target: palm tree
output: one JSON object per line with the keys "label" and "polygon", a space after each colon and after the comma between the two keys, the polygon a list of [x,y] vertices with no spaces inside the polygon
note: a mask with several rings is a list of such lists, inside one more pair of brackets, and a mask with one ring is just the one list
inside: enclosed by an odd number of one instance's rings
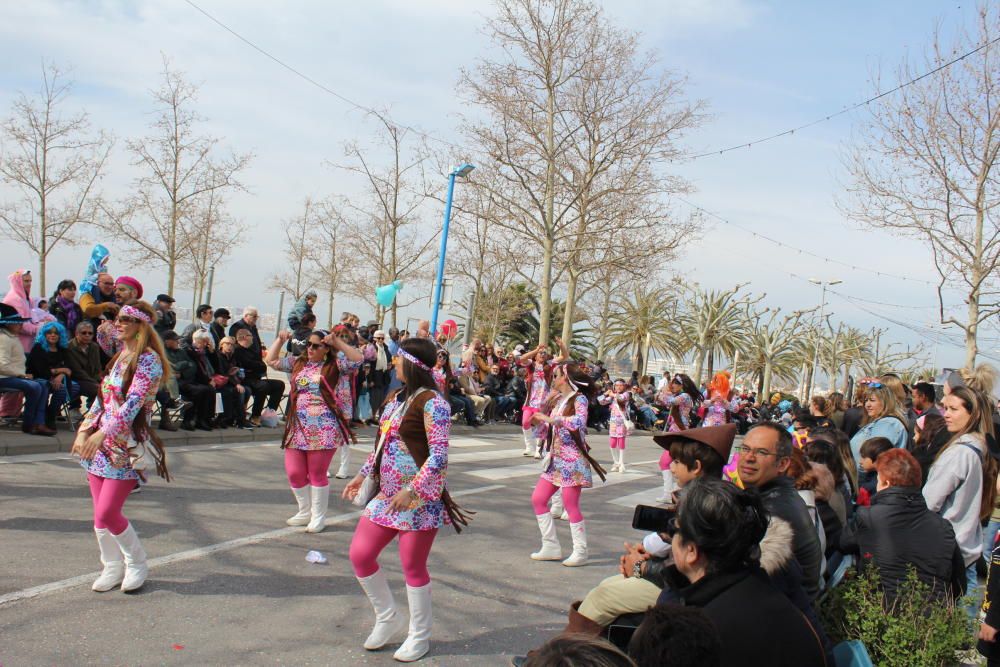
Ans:
{"label": "palm tree", "polygon": [[758,380],[758,395],[763,402],[769,396],[772,379],[790,380],[795,377],[802,351],[802,335],[806,324],[801,320],[807,311],[796,311],[781,317],[780,309],[772,310],[768,308],[758,312],[747,306],[741,313],[742,327],[745,332],[740,349],[747,359],[746,366]]}
{"label": "palm tree", "polygon": [[744,342],[746,333],[744,326],[746,322],[743,313],[747,307],[758,302],[764,295],[752,300],[749,295],[738,296],[739,291],[744,287],[745,283],[726,291],[706,291],[696,286],[691,293],[683,312],[676,322],[688,349],[696,353],[694,376],[695,383],[703,379],[702,372],[707,360],[709,376],[714,369],[715,351],[720,352],[731,358]]}
{"label": "palm tree", "polygon": [[[505,345],[524,343],[531,344],[539,341],[539,320],[540,304],[536,296],[528,295],[531,309],[523,309],[517,313],[517,317],[510,319],[497,335],[498,342]],[[578,324],[587,321],[582,311],[577,311],[573,323],[573,336],[569,343],[569,351],[574,358],[592,358],[596,351],[593,333],[589,328],[576,328]],[[565,312],[565,302],[553,298],[550,302],[550,312],[548,341],[554,340],[562,331]]]}
{"label": "palm tree", "polygon": [[837,377],[842,367],[844,369],[843,376],[842,391],[846,393],[852,366],[871,354],[871,335],[856,328],[842,324],[838,325],[835,332],[828,322],[830,333],[825,339],[820,349],[821,363],[829,379],[829,388],[831,392],[835,390]]}
{"label": "palm tree", "polygon": [[621,351],[628,351],[632,358],[632,367],[642,375],[645,374],[650,352],[654,351],[666,354],[683,354],[683,342],[672,335],[675,305],[674,298],[669,290],[648,287],[641,288],[628,299],[620,301],[617,309],[612,312],[608,320],[607,331],[607,344],[609,348]]}

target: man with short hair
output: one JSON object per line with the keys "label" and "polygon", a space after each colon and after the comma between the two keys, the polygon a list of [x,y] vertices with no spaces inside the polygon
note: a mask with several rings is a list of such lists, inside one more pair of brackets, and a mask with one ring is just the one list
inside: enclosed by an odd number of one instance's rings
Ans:
{"label": "man with short hair", "polygon": [[744,438],[742,445],[735,447],[739,455],[738,473],[745,488],[756,488],[769,514],[790,523],[794,533],[793,549],[796,560],[803,571],[802,587],[811,599],[815,599],[821,588],[821,569],[824,557],[815,526],[805,503],[795,488],[793,479],[786,475],[791,459],[793,443],[791,434],[778,424],[771,422],[762,422],[750,429]]}
{"label": "man with short hair", "polygon": [[186,350],[193,349],[193,336],[196,331],[203,330],[210,332],[210,328],[213,320],[213,310],[211,306],[207,304],[200,304],[196,310],[196,319],[184,329],[180,337],[180,347]]}
{"label": "man with short hair", "polygon": [[[79,385],[81,395],[89,399],[88,408],[94,400],[99,398],[102,369],[100,351],[95,341],[95,331],[92,323],[87,319],[77,323],[74,337],[69,343],[66,351],[67,363],[72,373],[73,381]],[[71,406],[74,410],[79,410],[82,404],[79,396],[72,401]]]}
{"label": "man with short hair", "polygon": [[213,320],[209,329],[214,341],[215,349],[218,350],[220,342],[226,335],[226,328],[231,317],[230,311],[225,308],[218,308],[213,313]]}
{"label": "man with short hair", "polygon": [[371,418],[374,422],[378,421],[382,404],[385,398],[387,389],[391,381],[392,355],[385,341],[386,333],[379,329],[374,331],[372,345],[374,349],[374,359],[370,362],[372,370],[369,379],[371,380],[370,399],[372,414]]}
{"label": "man with short hair", "polygon": [[399,345],[401,341],[400,338],[400,330],[396,327],[392,327],[388,331],[389,339],[386,344],[390,354],[395,357],[398,353]]}
{"label": "man with short hair", "polygon": [[250,332],[252,337],[252,343],[249,349],[254,351],[258,357],[262,357],[262,345],[260,336],[256,325],[259,316],[258,311],[255,306],[248,306],[243,309],[242,318],[231,325],[229,331],[230,336],[237,338],[237,333],[241,330],[246,330]]}
{"label": "man with short hair", "polygon": [[935,414],[940,415],[940,411],[935,407],[936,397],[935,387],[931,384],[926,382],[918,382],[913,387],[912,399],[914,415],[914,424],[917,418],[930,414]]}
{"label": "man with short hair", "polygon": [[157,314],[157,318],[154,324],[154,328],[161,337],[164,332],[168,330],[174,330],[176,323],[176,314],[173,310],[173,305],[175,301],[170,295],[164,294],[158,294],[153,305]]}
{"label": "man with short hair", "polygon": [[80,298],[80,306],[84,316],[90,319],[94,327],[98,327],[103,319],[113,319],[117,313],[119,307],[115,302],[115,280],[110,274],[101,272],[97,277],[97,286],[96,295],[85,291]]}

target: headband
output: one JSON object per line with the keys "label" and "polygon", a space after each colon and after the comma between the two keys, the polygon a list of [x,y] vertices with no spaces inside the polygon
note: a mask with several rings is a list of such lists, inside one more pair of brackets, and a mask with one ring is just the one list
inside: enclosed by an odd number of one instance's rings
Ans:
{"label": "headband", "polygon": [[419,368],[425,371],[430,372],[431,368],[426,364],[408,352],[404,349],[400,348],[399,353],[402,357]]}
{"label": "headband", "polygon": [[151,318],[144,312],[130,305],[126,305],[121,308],[120,313],[121,315],[125,315],[143,321],[147,323],[151,323]]}

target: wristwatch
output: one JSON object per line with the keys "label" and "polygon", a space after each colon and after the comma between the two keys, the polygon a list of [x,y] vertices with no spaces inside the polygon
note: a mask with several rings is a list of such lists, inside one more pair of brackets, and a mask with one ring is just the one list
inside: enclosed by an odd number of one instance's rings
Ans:
{"label": "wristwatch", "polygon": [[630,575],[634,578],[642,578],[642,566],[644,561],[641,560],[634,563],[632,570],[632,575]]}

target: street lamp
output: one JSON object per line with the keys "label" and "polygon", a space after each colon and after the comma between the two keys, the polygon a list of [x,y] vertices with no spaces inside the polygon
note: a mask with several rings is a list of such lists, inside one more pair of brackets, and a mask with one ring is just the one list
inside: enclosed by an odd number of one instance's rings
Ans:
{"label": "street lamp", "polygon": [[[820,320],[820,326],[822,326],[825,315],[825,296],[827,287],[842,284],[841,280],[837,279],[825,281],[814,278],[809,278],[809,282],[821,286],[822,290]],[[815,339],[813,369],[807,393],[807,397],[812,397],[818,371],[819,353],[819,333],[818,330]]]}
{"label": "street lamp", "polygon": [[454,168],[449,175],[449,181],[447,193],[437,271],[434,288],[434,296],[432,305],[431,324],[430,330],[431,336],[435,335],[437,328],[438,311],[440,306],[442,285],[445,265],[445,259],[453,196],[456,177],[466,177],[476,167],[471,164],[465,163]]}

